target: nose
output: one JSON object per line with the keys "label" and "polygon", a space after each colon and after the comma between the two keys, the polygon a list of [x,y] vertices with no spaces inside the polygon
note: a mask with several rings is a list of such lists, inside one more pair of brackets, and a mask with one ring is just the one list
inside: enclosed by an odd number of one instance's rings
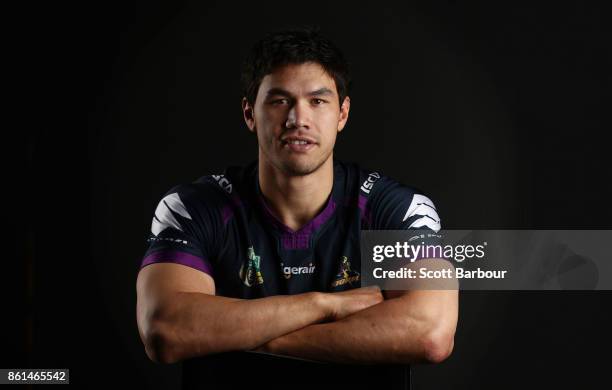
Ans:
{"label": "nose", "polygon": [[289,110],[285,126],[290,129],[295,128],[309,128],[308,112],[307,108],[303,107],[299,102],[295,102]]}

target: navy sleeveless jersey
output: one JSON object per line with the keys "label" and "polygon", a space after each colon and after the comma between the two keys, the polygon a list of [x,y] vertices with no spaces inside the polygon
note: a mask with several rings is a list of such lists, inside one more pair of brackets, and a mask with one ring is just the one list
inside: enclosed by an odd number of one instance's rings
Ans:
{"label": "navy sleeveless jersey", "polygon": [[158,204],[153,217],[147,250],[141,264],[141,268],[153,263],[168,262],[181,264],[211,275],[215,282],[217,295],[247,299],[283,294],[294,294],[312,291],[332,292],[360,287],[360,230],[398,230],[411,229],[439,231],[441,227],[439,217],[431,200],[419,190],[399,183],[376,172],[367,171],[354,164],[334,161],[334,178],[332,191],[322,211],[313,219],[295,232],[281,223],[267,205],[259,186],[257,161],[245,167],[230,167],[221,175],[204,176],[192,183],[179,185],[168,191]]}

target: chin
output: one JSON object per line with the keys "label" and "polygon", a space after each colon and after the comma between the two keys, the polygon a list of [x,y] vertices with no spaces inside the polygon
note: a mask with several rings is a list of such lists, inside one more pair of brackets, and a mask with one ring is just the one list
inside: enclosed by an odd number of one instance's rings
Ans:
{"label": "chin", "polygon": [[314,168],[312,165],[300,164],[283,164],[283,171],[288,174],[292,176],[305,176],[312,173],[312,172],[316,171],[316,165]]}
{"label": "chin", "polygon": [[294,176],[305,176],[314,172],[322,166],[325,161],[285,161],[281,162],[282,170],[289,175]]}

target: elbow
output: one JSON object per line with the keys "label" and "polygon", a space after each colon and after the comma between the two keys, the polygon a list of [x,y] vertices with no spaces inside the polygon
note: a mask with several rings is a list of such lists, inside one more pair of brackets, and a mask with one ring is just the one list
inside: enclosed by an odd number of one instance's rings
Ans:
{"label": "elbow", "polygon": [[[174,327],[164,322],[158,322],[148,326],[145,332],[141,334],[147,357],[152,361],[156,363],[167,364],[173,364],[192,357],[209,355],[217,352],[207,348],[203,348],[203,345],[187,342],[183,337],[180,337],[176,327]],[[208,342],[201,343],[205,345],[211,344]]]}
{"label": "elbow", "polygon": [[176,353],[168,331],[161,325],[150,325],[142,337],[147,356],[150,360],[156,363],[167,364],[172,364],[176,363],[180,360]]}
{"label": "elbow", "polygon": [[424,337],[422,345],[424,359],[426,363],[437,364],[446,360],[452,353],[454,346],[454,332],[436,330],[431,332]]}

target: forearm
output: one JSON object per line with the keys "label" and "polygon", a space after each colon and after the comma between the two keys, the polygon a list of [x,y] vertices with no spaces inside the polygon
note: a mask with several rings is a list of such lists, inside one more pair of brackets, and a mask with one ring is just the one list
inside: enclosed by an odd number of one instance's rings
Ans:
{"label": "forearm", "polygon": [[177,293],[161,316],[159,321],[163,336],[164,352],[166,362],[173,362],[192,357],[228,351],[251,349],[281,336],[325,319],[328,314],[326,306],[319,293],[309,293],[290,296],[278,296],[249,300],[242,300],[198,293]]}
{"label": "forearm", "polygon": [[[454,329],[451,321],[456,321],[456,316],[451,315],[447,318],[443,318],[439,324],[434,323],[435,314],[430,311],[406,310],[406,305],[402,298],[388,300],[352,315],[340,321],[322,324],[314,324],[266,343],[260,350],[275,354],[298,357],[312,360],[359,364],[437,362],[445,359],[452,349]],[[450,338],[447,329],[452,329]]]}

